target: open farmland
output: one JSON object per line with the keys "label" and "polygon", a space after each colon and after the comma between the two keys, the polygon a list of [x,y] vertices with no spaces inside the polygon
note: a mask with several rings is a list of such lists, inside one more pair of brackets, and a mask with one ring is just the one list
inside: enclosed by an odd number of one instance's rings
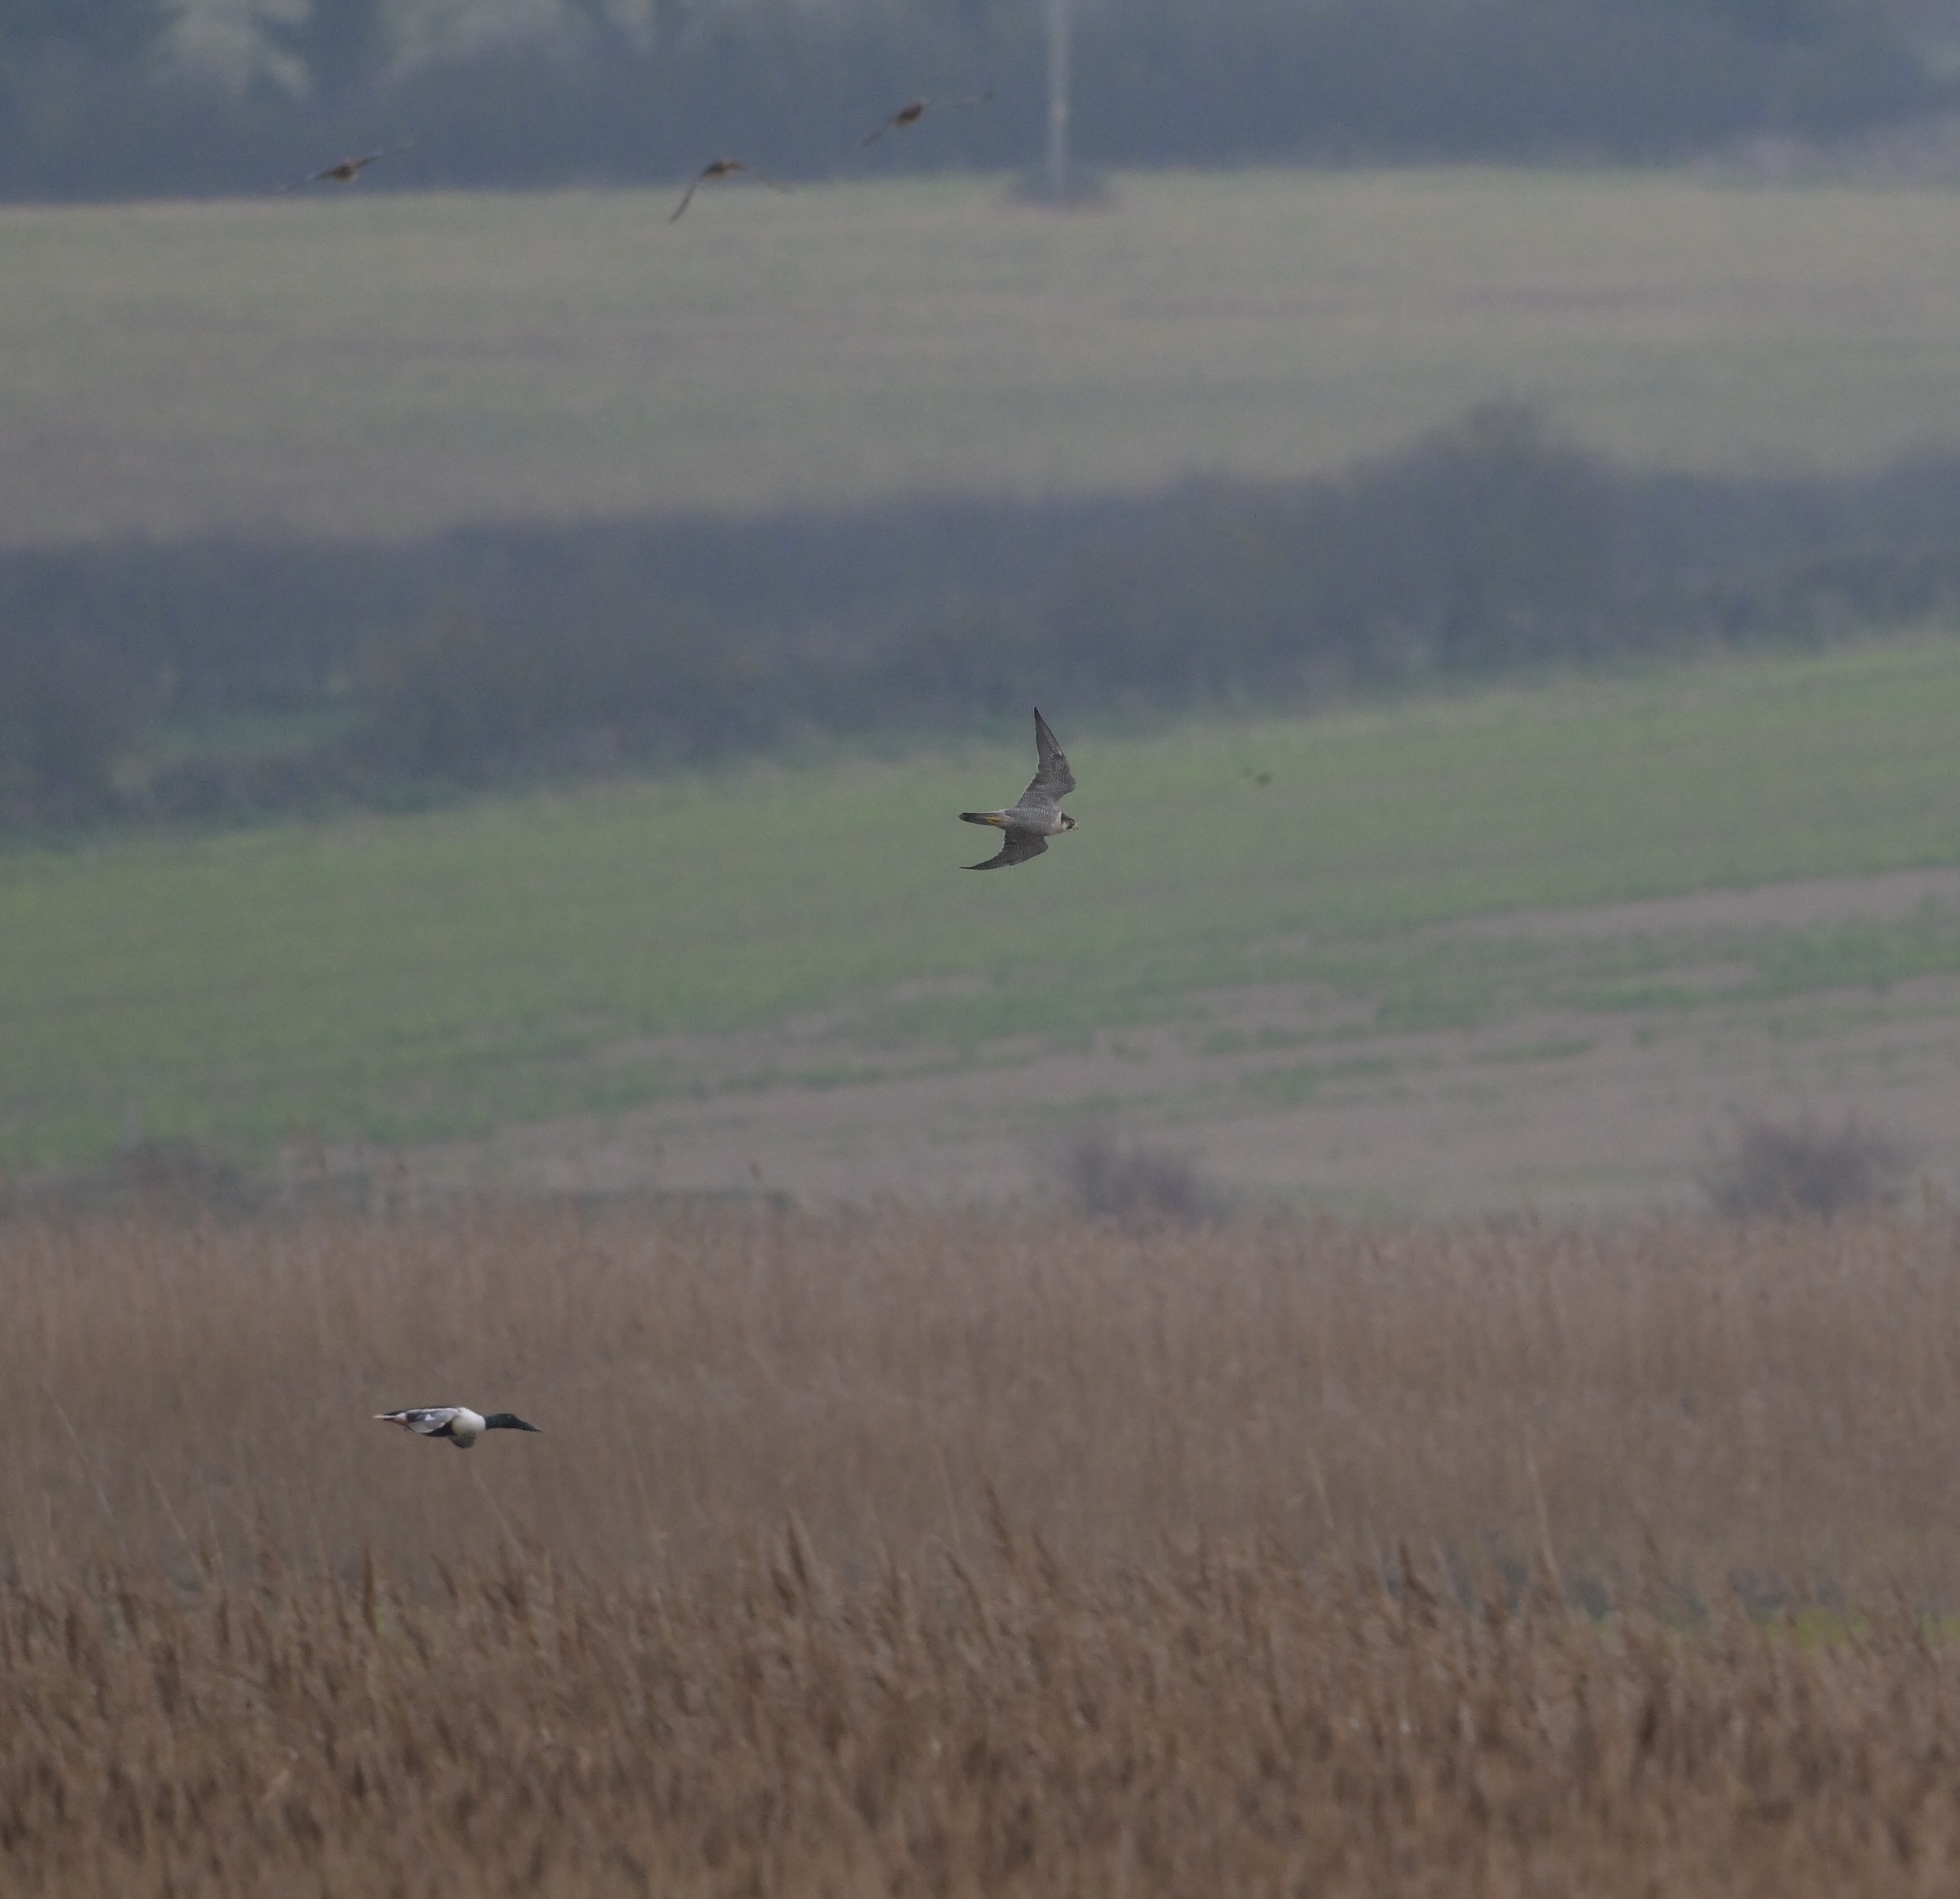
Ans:
{"label": "open farmland", "polygon": [[848,503],[926,491],[1034,494],[1145,487],[1195,467],[1286,475],[1331,468],[1497,395],[1542,400],[1585,440],[1642,463],[1717,470],[1864,466],[1917,443],[1960,439],[1960,198],[1944,189],[1763,187],[1681,175],[1457,170],[1125,176],[1108,210],[1063,217],[1011,208],[999,179],[973,177],[706,193],[674,227],[669,193],[363,194],[326,199],[0,210],[0,534],[11,545],[257,530],[398,539],[462,523]]}
{"label": "open farmland", "polygon": [[[1860,1105],[1917,1137],[1947,1127],[1960,1058],[1960,644],[1935,637],[1801,659],[1716,662],[1640,677],[1495,691],[1288,721],[1218,722],[1152,735],[1081,732],[1052,707],[1081,776],[1080,833],[1013,875],[961,875],[976,853],[953,814],[1018,788],[1029,766],[1024,733],[959,755],[778,767],[212,837],[147,837],[0,856],[1,1137],[17,1169],[99,1161],[133,1134],[196,1137],[256,1163],[283,1148],[353,1165],[363,1143],[421,1144],[430,1177],[602,1188],[774,1186],[951,1199],[1024,1186],[1044,1132],[1109,1111],[1212,1145],[1235,1185],[1359,1206],[1598,1205],[1679,1196],[1724,1108],[1763,1100]],[[1943,1184],[1958,1157],[1936,1147],[1920,1158]]]}
{"label": "open farmland", "polygon": [[[1145,1238],[1028,1218],[486,1206],[444,1221],[178,1227],[129,1220],[0,1227],[0,1376],[20,1399],[0,1417],[0,1884],[41,1895],[477,1891],[549,1894],[1270,1892],[1797,1899],[1949,1893],[1960,1865],[1960,1691],[1947,1615],[1960,1585],[1954,1435],[1960,1428],[1960,1291],[1948,1219],[1730,1230],[1685,1222],[1600,1230],[1271,1225]],[[490,1436],[464,1455],[367,1421],[384,1406],[459,1394],[520,1408],[544,1433]]]}

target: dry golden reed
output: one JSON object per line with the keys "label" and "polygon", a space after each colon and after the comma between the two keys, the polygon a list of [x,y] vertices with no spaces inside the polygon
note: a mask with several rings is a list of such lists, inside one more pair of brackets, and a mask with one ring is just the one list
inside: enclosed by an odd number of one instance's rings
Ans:
{"label": "dry golden reed", "polygon": [[[433,1554],[467,1566],[523,1530],[569,1564],[692,1571],[795,1513],[820,1554],[848,1572],[938,1545],[969,1554],[990,1485],[1009,1515],[1071,1560],[1141,1561],[1171,1539],[1266,1533],[1304,1560],[1385,1562],[1397,1542],[1467,1567],[1553,1557],[1569,1579],[1664,1571],[1960,1600],[1960,1237],[1946,1220],[1740,1227],[1688,1221],[1613,1229],[1276,1225],[1148,1236],[1015,1215],[555,1209],[493,1204],[440,1220],[0,1225],[0,1565],[26,1579],[60,1579],[101,1550],[193,1579],[269,1543],[290,1565],[348,1573],[370,1548],[415,1575]],[[452,1401],[521,1413],[545,1435],[493,1434],[467,1454],[369,1421],[381,1410]]]}
{"label": "dry golden reed", "polygon": [[0,1601],[0,1882],[9,1893],[361,1894],[1166,1893],[1646,1895],[1809,1899],[1853,1893],[1950,1895],[1960,1874],[1960,1680],[1909,1620],[1820,1645],[1729,1618],[1688,1635],[1637,1615],[1596,1630],[1553,1608],[1443,1609],[1420,1582],[1314,1588],[1280,1552],[1201,1553],[1093,1582],[1011,1536],[980,1578],[954,1560],[915,1578],[894,1568],[845,1590],[793,1534],[717,1581],[568,1580],[542,1553],[492,1564],[422,1605],[369,1574],[339,1583],[266,1575],[182,1603],[152,1586],[8,1593]]}
{"label": "dry golden reed", "polygon": [[[444,1219],[180,1226],[134,1219],[0,1226],[0,1889],[13,1893],[1935,1893],[1960,1875],[1960,1687],[1937,1612],[1960,1594],[1951,1448],[1960,1438],[1960,1256],[1944,1219],[1737,1228],[1682,1222],[1608,1230],[1280,1225],[1145,1237],[1017,1216],[485,1207]],[[466,1454],[369,1422],[374,1410],[451,1400],[522,1412],[545,1435],[493,1434]]]}

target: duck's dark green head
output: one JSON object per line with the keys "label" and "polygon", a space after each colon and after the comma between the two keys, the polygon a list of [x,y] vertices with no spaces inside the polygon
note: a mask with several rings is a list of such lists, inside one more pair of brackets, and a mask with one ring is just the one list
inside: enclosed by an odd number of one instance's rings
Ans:
{"label": "duck's dark green head", "polygon": [[485,1429],[506,1429],[539,1433],[541,1428],[531,1424],[512,1414],[498,1413],[486,1417],[484,1421]]}

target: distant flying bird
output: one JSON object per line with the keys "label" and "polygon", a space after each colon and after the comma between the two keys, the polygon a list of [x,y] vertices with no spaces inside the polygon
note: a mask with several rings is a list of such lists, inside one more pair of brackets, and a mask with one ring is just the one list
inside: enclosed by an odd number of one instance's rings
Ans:
{"label": "distant flying bird", "polygon": [[276,188],[279,193],[290,193],[315,182],[333,182],[345,184],[356,182],[367,167],[383,159],[409,149],[416,141],[410,140],[403,144],[362,155],[344,158],[301,179]]}
{"label": "distant flying bird", "polygon": [[684,194],[668,222],[676,222],[685,212],[700,184],[726,178],[736,174],[745,174],[780,192],[789,193],[793,188],[776,181],[755,167],[736,159],[718,158],[705,166],[689,183]]}
{"label": "distant flying bird", "polygon": [[1047,851],[1046,839],[1077,828],[1077,820],[1059,811],[1060,799],[1077,787],[1066,759],[1037,707],[1034,710],[1038,762],[1036,774],[1014,806],[992,812],[961,812],[965,822],[998,827],[1006,833],[1002,849],[995,856],[983,863],[961,867],[978,871],[1017,864]]}
{"label": "distant flying bird", "polygon": [[987,102],[994,96],[991,88],[980,95],[951,99],[916,99],[894,114],[860,141],[860,150],[875,144],[889,131],[909,128],[916,123],[928,110],[971,108]]}
{"label": "distant flying bird", "polygon": [[419,1436],[446,1439],[458,1448],[470,1448],[485,1430],[502,1429],[538,1433],[541,1429],[511,1414],[501,1411],[485,1417],[463,1406],[441,1406],[407,1410],[390,1414],[374,1414],[377,1421],[391,1422]]}

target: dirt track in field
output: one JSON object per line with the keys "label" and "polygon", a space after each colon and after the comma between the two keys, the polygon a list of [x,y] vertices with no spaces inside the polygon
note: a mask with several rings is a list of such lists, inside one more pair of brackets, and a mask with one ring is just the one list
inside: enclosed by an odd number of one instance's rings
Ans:
{"label": "dirt track in field", "polygon": [[1724,937],[1904,919],[1928,907],[1960,908],[1960,871],[1941,869],[1714,892],[1579,910],[1520,912],[1447,927],[1430,942],[1592,944],[1635,938],[1659,946],[1675,989],[1710,988],[1707,1005],[1641,1009],[1509,1007],[1477,1026],[1383,1032],[1364,998],[1305,983],[1283,983],[1198,995],[1175,1023],[1102,1032],[1072,1049],[998,1043],[962,1062],[942,1049],[849,1051],[834,1017],[787,1024],[779,1033],[676,1047],[695,1073],[719,1069],[725,1084],[613,1118],[550,1122],[425,1152],[416,1170],[430,1179],[494,1178],[555,1189],[773,1189],[853,1200],[887,1193],[928,1204],[1023,1196],[1048,1185],[1047,1150],[1086,1120],[1102,1117],[1135,1137],[1186,1151],[1237,1194],[1366,1209],[1442,1214],[1531,1205],[1550,1214],[1696,1204],[1697,1172],[1741,1114],[1853,1114],[1913,1144],[1919,1179],[1933,1191],[1960,1193],[1960,976],[1742,1002],[1715,994],[1737,972],[1721,959]]}

